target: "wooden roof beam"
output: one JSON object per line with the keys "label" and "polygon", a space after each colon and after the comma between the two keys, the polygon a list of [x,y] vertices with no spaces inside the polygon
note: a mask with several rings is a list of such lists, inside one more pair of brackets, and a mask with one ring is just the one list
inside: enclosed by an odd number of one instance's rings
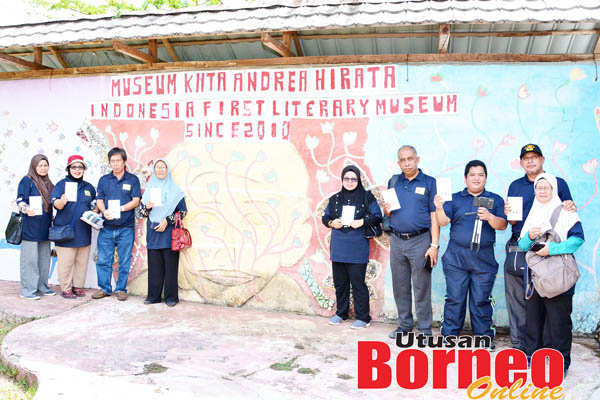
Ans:
{"label": "wooden roof beam", "polygon": [[[265,32],[266,33],[262,33],[261,38],[262,43],[267,47],[271,49],[283,57],[295,57],[296,55],[291,51],[289,47],[287,47],[279,41],[273,38],[270,34]],[[284,41],[290,42],[291,37],[289,32],[284,32]],[[288,35],[288,40],[285,39],[287,33]]]}
{"label": "wooden roof beam", "polygon": [[64,68],[70,68],[69,64],[66,61],[62,55],[60,51],[53,46],[48,46],[48,47],[50,51],[55,57],[62,66]]}
{"label": "wooden roof beam", "polygon": [[292,34],[296,50],[296,52],[297,56],[302,57],[304,56],[303,51],[298,35],[297,31],[294,31]]}
{"label": "wooden roof beam", "polygon": [[179,62],[180,60],[172,45],[167,38],[162,38],[161,41],[164,46],[169,54],[173,62]]}
{"label": "wooden roof beam", "polygon": [[35,70],[52,69],[49,67],[45,66],[40,63],[32,62],[28,61],[15,57],[0,52],[0,61],[6,62],[14,65],[26,68],[31,70]]}
{"label": "wooden roof beam", "polygon": [[438,39],[438,53],[443,54],[448,53],[449,42],[450,38],[450,25],[448,24],[439,24],[439,27],[438,32],[439,30]]}
{"label": "wooden roof beam", "polygon": [[126,45],[116,39],[113,43],[113,49],[116,51],[146,63],[153,63],[164,62],[156,57],[138,50],[130,46]]}

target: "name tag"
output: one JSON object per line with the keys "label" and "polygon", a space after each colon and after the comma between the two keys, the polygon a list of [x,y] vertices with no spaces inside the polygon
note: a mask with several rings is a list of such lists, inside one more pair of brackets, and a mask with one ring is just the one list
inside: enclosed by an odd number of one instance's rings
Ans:
{"label": "name tag", "polygon": [[123,190],[125,190],[130,191],[131,189],[131,185],[129,184],[123,184]]}
{"label": "name tag", "polygon": [[90,197],[91,197],[91,194],[89,190],[85,190],[84,192],[85,196]]}
{"label": "name tag", "polygon": [[416,187],[415,192],[417,194],[424,195],[425,193],[425,188],[423,187]]}

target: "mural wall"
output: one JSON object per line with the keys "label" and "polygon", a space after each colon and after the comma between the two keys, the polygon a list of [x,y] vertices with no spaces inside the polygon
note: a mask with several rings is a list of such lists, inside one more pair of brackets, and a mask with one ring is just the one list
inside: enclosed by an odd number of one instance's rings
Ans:
{"label": "mural wall", "polygon": [[[3,187],[0,199],[6,210],[0,217],[0,226],[5,226],[14,203],[17,185],[34,154],[43,153],[49,157],[53,182],[62,178],[68,155],[82,154],[90,167],[84,178],[95,185],[102,174],[109,172],[106,153],[114,145],[127,149],[129,170],[137,174],[145,185],[157,157],[167,157],[175,179],[186,193],[189,212],[184,222],[194,236],[194,246],[182,254],[179,279],[180,298],[219,304],[332,315],[335,299],[329,257],[329,231],[319,222],[329,196],[341,189],[340,172],[346,164],[355,164],[363,171],[364,185],[376,194],[398,170],[395,151],[404,143],[418,148],[421,170],[434,177],[451,177],[453,191],[463,190],[463,166],[474,157],[488,164],[488,189],[504,197],[511,181],[524,175],[519,163],[519,148],[529,142],[538,143],[546,154],[545,169],[568,181],[584,226],[586,242],[576,255],[582,273],[574,300],[574,328],[580,332],[593,332],[600,319],[599,249],[600,229],[595,222],[599,210],[597,169],[600,140],[600,92],[593,64],[513,65],[375,65],[346,67],[176,72],[161,74],[87,77],[0,82],[0,177]],[[372,242],[367,278],[373,317],[395,318],[389,269],[389,241],[385,235]],[[141,219],[137,225],[129,289],[142,295],[146,291],[145,226]],[[0,239],[0,279],[19,280],[19,248]],[[507,326],[503,271],[500,267],[494,289],[498,325]],[[433,271],[434,318],[439,319],[446,285],[441,267]],[[497,234],[496,258],[501,265],[510,230]],[[87,285],[95,286],[94,254],[91,256]],[[448,228],[442,230],[440,259],[447,244]],[[54,269],[50,280],[57,282]]]}

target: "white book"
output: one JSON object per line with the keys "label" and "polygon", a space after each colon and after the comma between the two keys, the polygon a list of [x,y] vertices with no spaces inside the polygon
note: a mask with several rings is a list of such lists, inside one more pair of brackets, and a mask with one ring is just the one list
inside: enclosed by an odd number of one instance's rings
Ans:
{"label": "white book", "polygon": [[444,201],[452,201],[452,199],[451,178],[445,177],[436,179],[437,193],[439,195],[443,198]]}
{"label": "white book", "polygon": [[344,205],[342,211],[341,220],[343,225],[345,226],[349,226],[354,220],[355,208],[355,206],[350,206]]}
{"label": "white book", "polygon": [[151,188],[150,191],[150,200],[153,204],[155,206],[162,206],[162,196],[161,189],[159,188]]}
{"label": "white book", "polygon": [[43,215],[42,198],[41,196],[30,196],[29,199],[29,206],[35,213],[35,215]]}
{"label": "white book", "polygon": [[507,220],[514,221],[523,221],[523,197],[507,197],[507,202],[511,208],[511,212],[507,216]]}
{"label": "white book", "polygon": [[77,192],[78,186],[77,182],[66,182],[65,185],[65,194],[67,197],[69,202],[76,202],[77,200]]}
{"label": "white book", "polygon": [[396,192],[394,188],[389,188],[391,189],[384,190],[380,192],[383,198],[384,202],[390,204],[391,208],[391,211],[396,210],[401,208],[401,206],[397,197]]}
{"label": "white book", "polygon": [[108,210],[110,214],[113,219],[119,219],[121,215],[120,209],[121,205],[120,204],[120,200],[116,199],[118,200],[108,200]]}

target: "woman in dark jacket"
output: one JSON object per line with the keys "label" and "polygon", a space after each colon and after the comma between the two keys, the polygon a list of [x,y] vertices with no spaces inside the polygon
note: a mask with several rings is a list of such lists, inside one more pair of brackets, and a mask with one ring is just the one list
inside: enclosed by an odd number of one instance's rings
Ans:
{"label": "woman in dark jacket", "polygon": [[[179,252],[171,249],[172,232],[175,222],[175,214],[179,212],[182,220],[187,210],[185,200],[185,194],[174,181],[170,173],[169,167],[164,159],[158,159],[154,165],[154,172],[144,192],[140,211],[143,216],[148,218],[146,240],[148,267],[148,294],[144,304],[160,303],[164,284],[164,298],[167,306],[174,307],[178,301],[178,272]],[[156,195],[160,196],[160,205],[156,201]]]}
{"label": "woman in dark jacket", "polygon": [[[359,170],[356,166],[350,165],[344,168],[342,172],[342,190],[330,197],[328,205],[322,218],[322,222],[332,229],[330,248],[330,258],[332,262],[333,277],[336,294],[337,312],[330,320],[329,324],[338,325],[348,318],[349,307],[350,285],[352,285],[356,320],[350,328],[357,329],[367,328],[370,324],[369,297],[369,291],[365,281],[366,270],[369,260],[369,241],[364,235],[365,227],[377,224],[383,220],[380,208],[374,196],[363,188]],[[348,206],[354,207],[353,220],[348,221],[346,226],[342,221],[342,213],[347,214],[343,209]]]}
{"label": "woman in dark jacket", "polygon": [[[88,266],[91,241],[91,226],[80,219],[85,211],[91,210],[93,202],[96,198],[96,191],[91,184],[82,179],[87,166],[81,156],[73,155],[68,158],[66,170],[68,175],[56,184],[51,195],[53,205],[58,210],[54,222],[58,226],[71,225],[75,236],[72,240],[56,243],[58,263],[58,272],[63,298],[72,299],[85,296],[84,286]],[[66,189],[71,184],[77,185],[76,198],[69,198]]]}
{"label": "woman in dark jacket", "polygon": [[49,163],[46,156],[39,154],[33,157],[30,163],[28,174],[22,178],[18,186],[18,192],[16,202],[23,216],[23,226],[20,259],[21,298],[33,300],[38,300],[41,295],[56,295],[48,286],[48,278],[50,263],[50,242],[48,238],[52,215],[52,207],[50,201],[50,195],[54,186],[48,177]]}

